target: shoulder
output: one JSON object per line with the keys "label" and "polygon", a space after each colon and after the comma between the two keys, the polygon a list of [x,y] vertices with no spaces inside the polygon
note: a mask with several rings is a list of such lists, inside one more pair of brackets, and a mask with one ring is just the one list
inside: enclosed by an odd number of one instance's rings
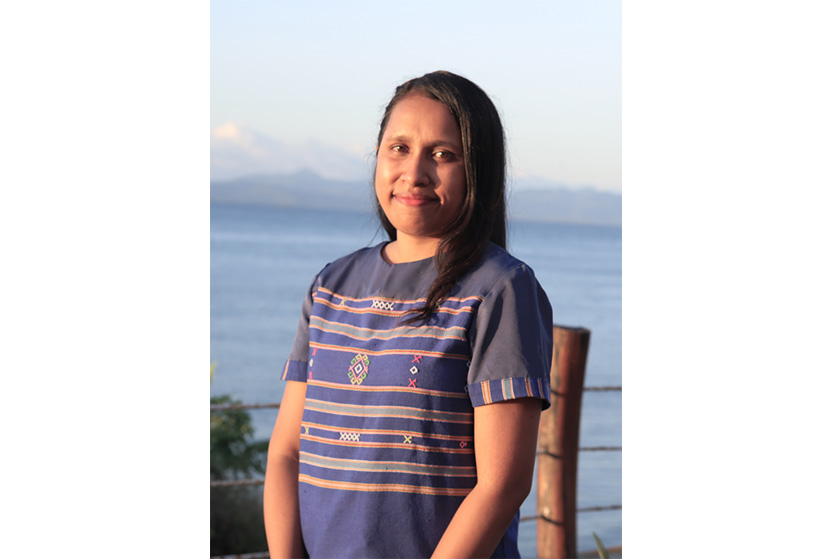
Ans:
{"label": "shoulder", "polygon": [[317,274],[313,283],[313,289],[323,286],[328,288],[338,283],[343,283],[358,277],[371,274],[381,263],[380,251],[384,242],[371,247],[365,247],[337,259],[329,263]]}
{"label": "shoulder", "polygon": [[329,276],[350,268],[361,265],[369,265],[377,260],[381,259],[380,252],[384,242],[371,247],[365,247],[337,259],[329,263],[322,269],[321,274]]}
{"label": "shoulder", "polygon": [[463,276],[459,284],[460,290],[473,293],[473,295],[485,295],[500,285],[515,285],[519,284],[538,285],[534,271],[526,263],[512,255],[504,249],[493,243],[487,243],[481,260],[473,269]]}

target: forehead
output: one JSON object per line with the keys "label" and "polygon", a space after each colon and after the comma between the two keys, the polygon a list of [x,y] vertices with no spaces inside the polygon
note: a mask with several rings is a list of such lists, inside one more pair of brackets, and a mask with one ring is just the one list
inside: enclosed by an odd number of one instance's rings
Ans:
{"label": "forehead", "polygon": [[455,119],[447,106],[440,102],[420,94],[410,94],[394,106],[383,134],[383,139],[393,136],[416,136],[423,139],[438,139],[460,144],[460,130]]}

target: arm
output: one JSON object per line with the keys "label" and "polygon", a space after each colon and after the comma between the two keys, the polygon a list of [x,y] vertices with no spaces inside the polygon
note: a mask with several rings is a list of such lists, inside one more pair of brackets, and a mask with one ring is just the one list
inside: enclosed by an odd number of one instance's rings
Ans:
{"label": "arm", "polygon": [[264,516],[266,535],[271,558],[302,558],[304,554],[300,523],[298,495],[298,468],[300,441],[300,430],[307,386],[304,382],[287,381],[276,423],[269,444],[264,489]]}
{"label": "arm", "polygon": [[536,451],[539,421],[542,401],[535,398],[522,398],[475,407],[475,450],[477,474],[477,484],[460,505],[431,558],[488,558],[497,546],[521,504],[530,492]]}

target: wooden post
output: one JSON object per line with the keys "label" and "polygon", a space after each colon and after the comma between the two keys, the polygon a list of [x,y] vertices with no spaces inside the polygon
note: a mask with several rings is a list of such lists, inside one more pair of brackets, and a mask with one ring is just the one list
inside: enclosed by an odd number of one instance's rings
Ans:
{"label": "wooden post", "polygon": [[537,459],[537,558],[576,558],[576,508],[577,463],[583,382],[590,335],[590,330],[583,328],[555,326],[553,332],[553,353],[551,369],[552,404],[550,408],[541,414],[538,449],[542,452]]}

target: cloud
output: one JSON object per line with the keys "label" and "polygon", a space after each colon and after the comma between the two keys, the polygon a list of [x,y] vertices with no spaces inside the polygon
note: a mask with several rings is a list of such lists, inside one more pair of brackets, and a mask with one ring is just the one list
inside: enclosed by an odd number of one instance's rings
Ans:
{"label": "cloud", "polygon": [[214,140],[223,141],[232,141],[237,143],[241,143],[245,140],[241,128],[233,123],[226,123],[216,128],[211,132],[211,136]]}
{"label": "cloud", "polygon": [[357,180],[366,178],[371,175],[372,168],[365,158],[355,150],[351,151],[315,141],[310,141],[295,145],[288,144],[252,129],[246,125],[227,122],[211,130],[211,180],[225,180],[257,174],[289,173],[307,169],[315,172],[322,177],[345,180]]}

